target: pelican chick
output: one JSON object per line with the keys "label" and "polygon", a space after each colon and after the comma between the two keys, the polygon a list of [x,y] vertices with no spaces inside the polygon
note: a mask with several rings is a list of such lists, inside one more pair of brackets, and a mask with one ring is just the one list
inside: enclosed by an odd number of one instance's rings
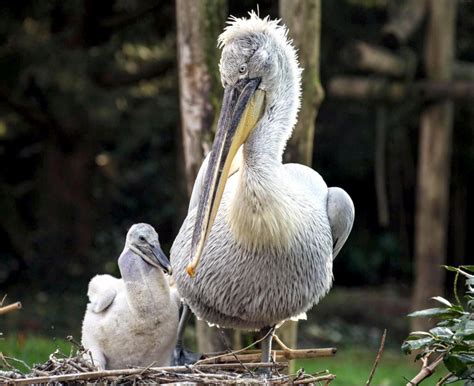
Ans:
{"label": "pelican chick", "polygon": [[103,369],[115,369],[133,366],[147,366],[151,364],[158,366],[166,366],[170,364],[171,356],[176,343],[180,300],[176,289],[170,289],[169,280],[164,272],[171,274],[170,262],[161,249],[157,232],[151,225],[140,223],[132,226],[127,234],[125,246],[119,258],[118,263],[122,278],[118,279],[110,275],[97,275],[89,282],[88,293],[89,301],[84,318],[82,329],[82,345],[91,352],[94,364]]}

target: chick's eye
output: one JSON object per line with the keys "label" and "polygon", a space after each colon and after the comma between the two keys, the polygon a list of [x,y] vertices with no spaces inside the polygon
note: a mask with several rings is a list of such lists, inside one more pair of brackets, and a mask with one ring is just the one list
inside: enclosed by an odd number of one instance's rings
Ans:
{"label": "chick's eye", "polygon": [[239,72],[242,74],[246,73],[247,69],[247,64],[243,63],[245,64],[242,64],[239,68]]}
{"label": "chick's eye", "polygon": [[144,242],[145,241],[145,237],[143,236],[139,236],[139,240]]}

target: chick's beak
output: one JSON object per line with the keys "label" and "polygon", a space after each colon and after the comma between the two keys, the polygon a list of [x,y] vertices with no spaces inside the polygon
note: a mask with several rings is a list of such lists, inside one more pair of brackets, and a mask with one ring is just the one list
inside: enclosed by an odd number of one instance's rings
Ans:
{"label": "chick's beak", "polygon": [[172,274],[172,270],[170,262],[168,258],[162,250],[159,244],[155,245],[146,245],[146,248],[139,247],[138,250],[140,251],[139,255],[148,263],[153,266],[157,268],[163,269],[164,273]]}

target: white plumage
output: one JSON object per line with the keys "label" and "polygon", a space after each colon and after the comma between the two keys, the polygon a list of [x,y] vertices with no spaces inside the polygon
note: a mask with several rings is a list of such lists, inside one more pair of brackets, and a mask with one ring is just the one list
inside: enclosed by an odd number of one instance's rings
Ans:
{"label": "white plumage", "polygon": [[[195,183],[187,216],[171,249],[171,258],[176,282],[181,295],[192,311],[200,318],[222,327],[245,329],[261,329],[264,334],[283,321],[309,310],[329,291],[333,280],[332,268],[334,259],[346,241],[354,222],[354,206],[348,194],[340,188],[329,188],[317,172],[303,165],[282,163],[283,152],[294,127],[300,105],[301,85],[301,72],[294,47],[288,38],[286,28],[267,18],[262,19],[252,12],[249,18],[232,18],[217,42],[223,50],[219,66],[224,95],[218,125],[211,153],[202,165]],[[262,344],[262,361],[270,361],[271,333]]]}
{"label": "white plumage", "polygon": [[82,345],[91,352],[94,362],[99,368],[113,369],[147,365],[165,366],[170,364],[171,356],[176,343],[180,300],[176,288],[170,288],[169,279],[163,272],[170,269],[168,261],[159,247],[158,236],[153,228],[146,224],[136,224],[129,230],[124,250],[118,260],[122,278],[118,279],[109,275],[97,275],[89,283],[88,293],[89,301],[82,326]]}

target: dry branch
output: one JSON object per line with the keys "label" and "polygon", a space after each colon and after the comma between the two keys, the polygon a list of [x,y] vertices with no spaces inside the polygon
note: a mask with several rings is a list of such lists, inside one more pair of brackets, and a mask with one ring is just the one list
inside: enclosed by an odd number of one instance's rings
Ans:
{"label": "dry branch", "polygon": [[[157,375],[161,374],[164,378],[172,373],[189,373],[198,370],[202,371],[235,369],[240,367],[240,364],[226,364],[209,364],[182,366],[170,367],[158,367],[111,370],[91,371],[79,373],[54,375],[34,377],[9,381],[14,385],[23,385],[35,383],[69,382],[83,380],[94,380],[106,378],[135,375],[142,375],[154,373]],[[260,368],[269,367],[284,368],[287,364],[277,363],[250,363],[246,366],[253,368]]]}
{"label": "dry branch", "polygon": [[[0,382],[11,385],[20,385],[50,383],[54,384],[61,383],[86,382],[109,383],[120,383],[126,381],[136,383],[175,383],[188,382],[200,384],[261,384],[265,382],[273,384],[306,384],[316,382],[323,382],[327,385],[336,377],[326,371],[313,374],[308,374],[301,370],[294,374],[282,374],[283,370],[287,372],[289,362],[261,363],[246,363],[242,362],[230,363],[199,363],[187,366],[163,367],[146,367],[115,370],[99,370],[87,359],[88,351],[81,349],[73,356],[66,357],[57,350],[52,354],[47,362],[29,369],[29,375],[22,374],[6,361],[7,371],[0,371]],[[257,373],[252,370],[270,367],[271,371],[270,377],[264,379]],[[5,357],[4,361],[14,359]],[[252,350],[252,354],[256,354],[256,350]]]}
{"label": "dry branch", "polygon": [[349,67],[364,71],[373,72],[390,76],[399,77],[404,77],[410,69],[410,65],[407,59],[388,50],[382,47],[377,47],[361,41],[358,41],[346,47],[341,54],[343,62]]}
{"label": "dry branch", "polygon": [[429,377],[435,372],[436,368],[443,360],[443,356],[442,355],[437,358],[429,365],[428,364],[428,357],[423,358],[422,360],[423,364],[422,368],[418,374],[410,381],[407,384],[407,386],[415,386],[420,384],[425,378]]}
{"label": "dry branch", "polygon": [[3,307],[0,307],[0,315],[1,315],[17,310],[22,308],[22,306],[21,302],[17,302]]}
{"label": "dry branch", "polygon": [[387,330],[385,329],[383,334],[381,340],[380,346],[373,366],[369,375],[368,381],[366,382],[366,386],[370,386],[371,382],[376,370],[382,354],[384,349],[385,342]]}
{"label": "dry branch", "polygon": [[401,2],[397,2],[398,7],[395,10],[391,16],[389,21],[383,28],[383,41],[386,46],[392,48],[397,48],[405,44],[413,34],[422,21],[426,11],[426,0],[406,0]]}
{"label": "dry branch", "polygon": [[[272,358],[277,362],[281,362],[295,359],[324,357],[333,356],[337,350],[333,348],[323,349],[305,349],[291,350],[290,352],[282,350],[272,350]],[[216,356],[202,359],[199,363],[222,363],[245,362],[258,362],[261,358],[261,350],[251,350],[253,351],[235,355],[230,353],[226,355],[222,353],[216,353]]]}
{"label": "dry branch", "polygon": [[383,78],[372,78],[352,76],[340,76],[331,79],[328,87],[330,96],[337,98],[360,100],[374,100],[392,102],[400,102],[410,97],[419,98],[423,100],[451,99],[456,100],[465,100],[474,99],[474,81],[421,81],[409,84],[398,82],[390,82]]}

